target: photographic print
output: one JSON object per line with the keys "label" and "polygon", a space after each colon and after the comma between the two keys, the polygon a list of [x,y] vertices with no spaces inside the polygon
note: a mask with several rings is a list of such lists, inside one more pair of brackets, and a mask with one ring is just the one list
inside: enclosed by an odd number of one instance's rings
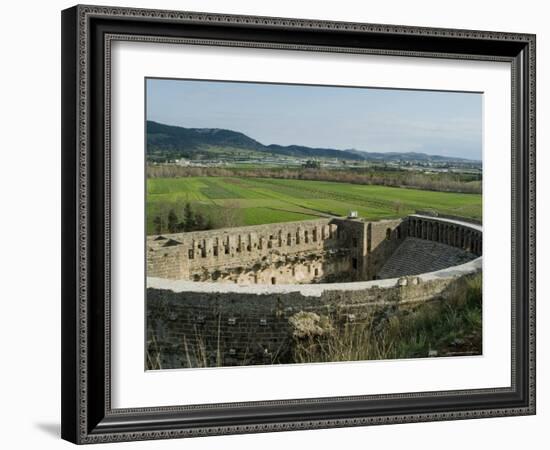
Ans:
{"label": "photographic print", "polygon": [[145,368],[150,370],[467,356],[482,355],[482,209],[483,93],[465,92],[179,79],[145,79],[146,249],[146,323]]}

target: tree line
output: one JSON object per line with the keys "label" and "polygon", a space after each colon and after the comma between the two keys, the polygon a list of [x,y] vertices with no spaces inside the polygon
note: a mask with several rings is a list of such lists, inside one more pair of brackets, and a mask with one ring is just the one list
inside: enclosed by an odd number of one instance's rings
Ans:
{"label": "tree line", "polygon": [[232,228],[243,225],[244,221],[243,211],[238,202],[229,200],[225,202],[224,206],[192,204],[188,202],[184,203],[170,203],[166,202],[157,206],[152,214],[152,220],[148,223],[147,234],[177,233],[195,231],[200,231],[224,228]]}
{"label": "tree line", "polygon": [[186,167],[169,164],[162,165],[148,164],[147,169],[148,178],[167,177],[189,177],[194,176],[233,177],[290,179],[343,182],[352,184],[379,185],[393,187],[403,187],[437,191],[480,194],[482,190],[481,176],[473,174],[465,174],[444,172],[440,173],[425,173],[418,171],[398,170],[394,169],[388,170],[377,168],[337,170],[331,170],[319,168],[288,168],[282,169],[257,167],[244,169],[234,168],[204,167]]}
{"label": "tree line", "polygon": [[155,234],[172,233],[209,230],[215,227],[214,226],[210,218],[207,217],[199,211],[193,210],[190,203],[186,203],[182,211],[179,216],[174,208],[170,209],[166,215],[162,214],[158,214],[154,216],[153,221],[154,230]]}

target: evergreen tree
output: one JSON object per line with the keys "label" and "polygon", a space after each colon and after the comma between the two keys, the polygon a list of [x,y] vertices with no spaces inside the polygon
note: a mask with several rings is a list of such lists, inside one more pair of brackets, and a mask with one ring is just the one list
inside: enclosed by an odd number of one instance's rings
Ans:
{"label": "evergreen tree", "polygon": [[195,216],[190,204],[191,203],[186,203],[184,209],[184,221],[185,231],[193,231],[195,228]]}
{"label": "evergreen tree", "polygon": [[160,216],[158,215],[154,217],[153,222],[154,226],[155,234],[161,234],[162,232],[162,220]]}
{"label": "evergreen tree", "polygon": [[195,225],[194,229],[197,231],[205,230],[206,228],[206,221],[203,215],[197,212],[195,215]]}
{"label": "evergreen tree", "polygon": [[168,214],[168,230],[170,233],[174,233],[178,232],[178,218],[174,210],[172,209],[171,209]]}

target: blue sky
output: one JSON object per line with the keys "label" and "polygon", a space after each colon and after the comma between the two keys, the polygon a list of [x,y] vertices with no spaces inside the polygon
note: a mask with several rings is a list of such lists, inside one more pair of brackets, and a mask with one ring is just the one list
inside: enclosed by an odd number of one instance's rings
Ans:
{"label": "blue sky", "polygon": [[147,119],[167,124],[193,128],[222,128],[242,132],[264,144],[296,145],[342,149],[354,149],[373,152],[406,152],[411,151],[481,160],[482,146],[482,93],[468,93],[318,86],[180,80],[147,79]]}

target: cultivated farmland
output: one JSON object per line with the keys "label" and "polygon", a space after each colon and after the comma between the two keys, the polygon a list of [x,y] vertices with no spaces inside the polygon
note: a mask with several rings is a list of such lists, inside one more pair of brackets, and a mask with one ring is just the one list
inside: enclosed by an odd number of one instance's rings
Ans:
{"label": "cultivated farmland", "polygon": [[154,233],[154,217],[165,217],[171,209],[181,215],[187,203],[210,219],[214,227],[224,227],[223,217],[232,212],[231,226],[252,225],[312,219],[322,217],[347,215],[349,211],[356,210],[361,217],[373,220],[400,217],[418,210],[429,209],[441,213],[481,219],[482,209],[482,195],[431,191],[371,185],[364,185],[323,181],[229,177],[184,177],[180,178],[151,178],[147,180],[147,230],[149,234]]}

